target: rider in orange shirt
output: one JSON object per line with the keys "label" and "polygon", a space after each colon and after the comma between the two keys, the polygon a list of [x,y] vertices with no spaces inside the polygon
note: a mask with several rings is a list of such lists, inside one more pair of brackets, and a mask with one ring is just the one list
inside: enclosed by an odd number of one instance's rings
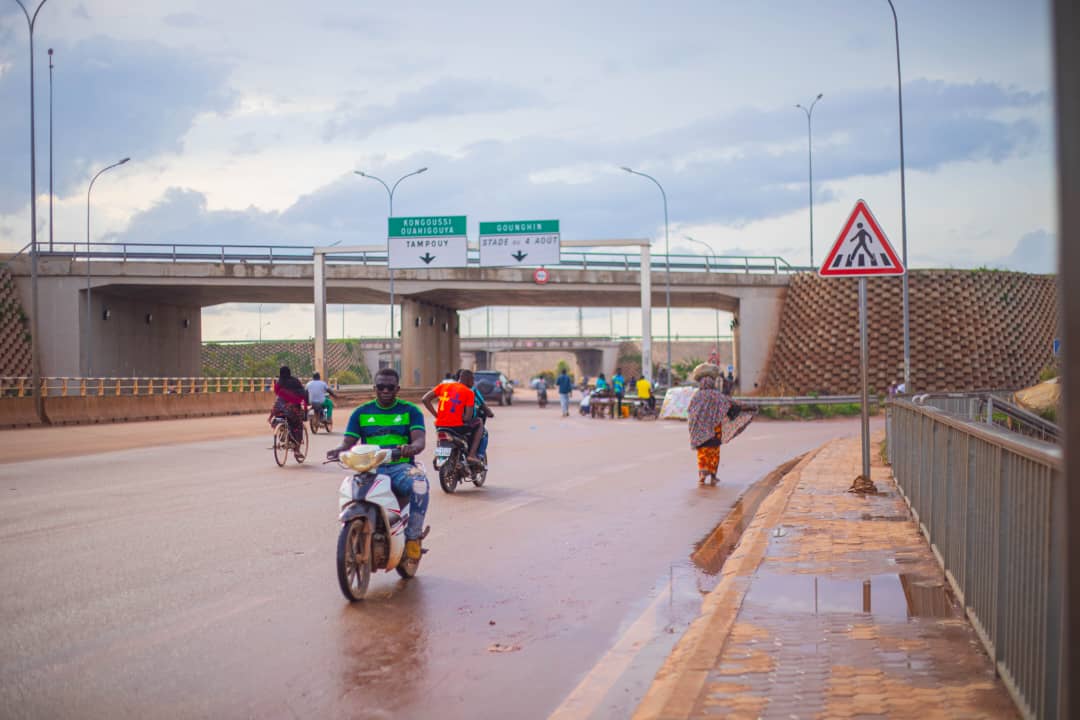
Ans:
{"label": "rider in orange shirt", "polygon": [[[482,434],[482,424],[480,418],[474,417],[475,397],[471,387],[474,381],[473,374],[470,370],[461,369],[458,373],[459,380],[455,382],[442,382],[423,396],[422,403],[435,418],[436,427],[454,429],[469,436],[470,446],[467,460],[471,463],[481,463],[477,453]],[[437,397],[438,408],[434,408],[434,401]]]}

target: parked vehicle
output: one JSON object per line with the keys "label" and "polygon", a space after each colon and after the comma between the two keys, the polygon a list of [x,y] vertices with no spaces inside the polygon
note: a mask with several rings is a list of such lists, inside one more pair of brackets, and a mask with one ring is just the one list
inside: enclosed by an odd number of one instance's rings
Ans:
{"label": "parked vehicle", "polygon": [[[337,461],[344,467],[353,471],[344,478],[339,488],[339,520],[342,524],[337,546],[337,572],[341,591],[350,602],[364,599],[372,570],[396,571],[403,579],[410,579],[417,573],[420,560],[410,560],[404,553],[405,541],[404,533],[410,514],[409,495],[395,496],[389,476],[377,473],[378,466],[398,451],[379,450],[370,445],[358,445],[355,450],[341,453]],[[429,526],[424,531],[422,538],[431,530]]]}
{"label": "parked vehicle", "polygon": [[475,487],[481,487],[486,480],[487,470],[487,458],[481,454],[482,465],[472,465],[467,460],[469,445],[467,436],[453,428],[437,428],[437,443],[434,453],[434,467],[439,473],[440,485],[445,493],[452,494],[460,482],[472,482]]}
{"label": "parked vehicle", "polygon": [[503,373],[493,370],[479,370],[474,372],[475,386],[481,393],[486,401],[490,404],[505,405],[511,405],[513,397],[513,386],[511,382]]}

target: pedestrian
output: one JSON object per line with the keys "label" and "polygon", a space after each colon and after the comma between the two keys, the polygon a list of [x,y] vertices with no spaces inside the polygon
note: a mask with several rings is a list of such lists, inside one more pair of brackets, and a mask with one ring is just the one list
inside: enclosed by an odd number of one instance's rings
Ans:
{"label": "pedestrian", "polygon": [[569,405],[570,397],[573,387],[572,381],[564,367],[560,373],[556,381],[557,386],[560,399],[560,403],[563,417],[569,417]]}
{"label": "pedestrian", "polygon": [[621,373],[621,368],[616,368],[615,373],[611,378],[611,382],[615,400],[616,408],[614,417],[622,417],[622,401],[624,396],[625,386],[625,380]]}
{"label": "pedestrian", "polygon": [[688,406],[688,425],[691,447],[696,450],[698,463],[699,484],[704,484],[708,479],[714,487],[718,481],[717,475],[721,443],[729,442],[753,420],[753,413],[744,410],[727,395],[717,388],[717,380],[722,376],[718,366],[706,363],[696,366],[691,377],[700,384]]}

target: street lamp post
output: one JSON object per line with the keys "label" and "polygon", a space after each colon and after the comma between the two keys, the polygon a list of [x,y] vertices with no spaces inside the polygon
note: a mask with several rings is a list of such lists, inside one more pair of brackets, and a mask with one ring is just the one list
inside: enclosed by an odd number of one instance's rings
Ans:
{"label": "street lamp post", "polygon": [[809,186],[809,222],[810,258],[810,266],[814,267],[813,236],[813,197],[812,130],[811,123],[813,108],[823,96],[820,92],[808,108],[796,103],[795,107],[803,110],[807,117],[808,129]]}
{"label": "street lamp post", "polygon": [[650,180],[659,188],[663,198],[665,233],[665,288],[666,310],[666,326],[667,332],[666,344],[667,364],[666,381],[669,387],[672,382],[672,358],[671,335],[671,299],[670,252],[668,218],[668,206],[666,194],[662,185],[654,177],[621,165],[621,169],[631,174],[641,176]]}
{"label": "street lamp post", "polygon": [[[905,269],[910,269],[908,262],[906,224],[906,196],[903,118],[902,85],[898,20],[893,0],[887,0],[893,15],[897,70],[898,90],[901,198],[902,228],[902,257]],[[911,370],[909,314],[909,273],[905,272],[901,278],[902,290],[903,337],[904,359],[904,377],[905,393],[913,393],[910,374]]]}
{"label": "street lamp post", "polygon": [[53,60],[54,49],[48,48],[49,68],[49,251],[53,253],[54,245],[53,214],[53,202],[54,198],[53,183],[53,71],[54,67]]}
{"label": "street lamp post", "polygon": [[[395,304],[394,270],[390,267],[388,254],[388,267],[390,298],[390,333],[391,367],[396,369],[395,348],[396,335],[395,330],[395,320],[394,316]],[[389,217],[393,217],[393,196],[398,185],[406,178],[426,172],[429,168],[423,167],[400,177],[391,187],[379,177],[360,171],[354,171],[357,175],[377,181],[387,190],[389,198]]]}
{"label": "street lamp post", "polygon": [[[719,315],[719,306],[715,310],[715,347],[718,363],[719,365],[720,322]],[[716,254],[710,246],[703,241],[698,240],[688,235],[684,235],[685,239],[704,246],[713,259],[714,263],[718,264]]]}
{"label": "street lamp post", "polygon": [[23,11],[27,21],[29,34],[30,80],[30,160],[31,244],[30,252],[31,268],[31,371],[36,414],[40,422],[48,424],[41,387],[41,368],[40,345],[38,329],[39,318],[36,225],[36,150],[35,127],[34,52],[33,38],[34,28],[38,14],[47,0],[41,0],[31,16],[22,0],[15,0]]}
{"label": "street lamp post", "polygon": [[95,182],[100,175],[111,169],[127,163],[131,158],[125,157],[119,161],[105,167],[95,174],[89,184],[87,193],[86,256],[85,260],[86,266],[86,289],[87,293],[86,304],[86,333],[85,337],[86,357],[86,377],[92,377],[92,334],[91,323],[92,319],[91,306],[91,284],[90,261],[91,246],[90,242],[91,192]]}

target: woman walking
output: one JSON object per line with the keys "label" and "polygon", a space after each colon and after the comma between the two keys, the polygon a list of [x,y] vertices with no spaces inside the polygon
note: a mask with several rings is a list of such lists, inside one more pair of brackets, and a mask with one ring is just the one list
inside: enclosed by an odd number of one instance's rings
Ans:
{"label": "woman walking", "polygon": [[717,380],[721,375],[719,366],[705,363],[694,368],[692,378],[700,384],[688,406],[688,421],[691,446],[697,451],[699,485],[709,480],[713,486],[718,482],[717,474],[721,444],[729,442],[753,420],[753,413],[744,410],[727,395],[717,388]]}

